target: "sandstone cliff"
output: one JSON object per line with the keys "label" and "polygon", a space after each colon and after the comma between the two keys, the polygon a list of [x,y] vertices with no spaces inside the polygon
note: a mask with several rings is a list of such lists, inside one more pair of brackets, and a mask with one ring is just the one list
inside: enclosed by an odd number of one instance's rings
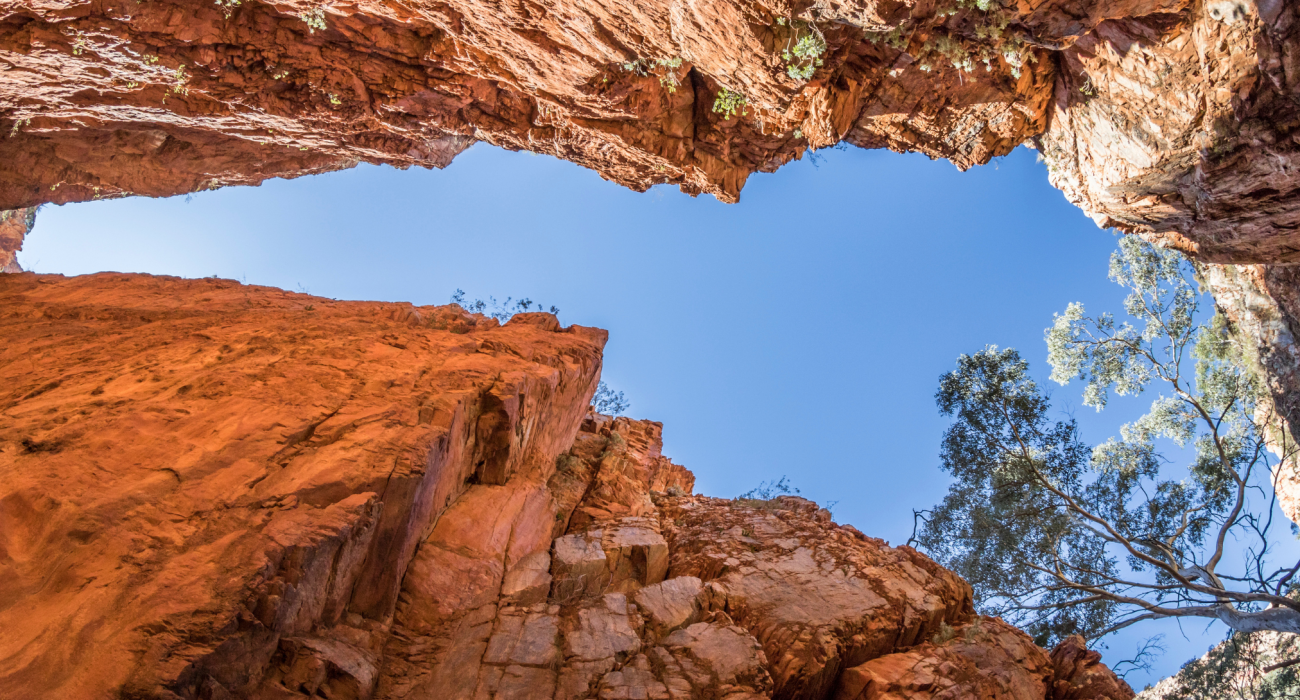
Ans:
{"label": "sandstone cliff", "polygon": [[661,454],[661,425],[589,413],[587,406],[599,375],[604,331],[559,325],[550,314],[518,314],[504,326],[458,308],[334,301],[226,281],[107,274],[70,278],[24,273],[0,277],[0,605],[0,698],[382,698],[823,699],[1129,700],[1133,693],[1073,639],[1048,654],[1017,629],[973,613],[969,585],[908,547],[895,548],[832,522],[828,512],[805,500],[731,501],[691,495],[694,477]]}
{"label": "sandstone cliff", "polygon": [[519,4],[489,0],[336,2],[317,0],[126,0],[110,3],[9,0],[0,5],[0,118],[9,132],[0,144],[0,209],[132,194],[163,195],[346,167],[362,161],[442,167],[474,140],[570,159],[637,190],[665,182],[732,201],[751,172],[774,169],[806,150],[840,142],[922,152],[968,168],[1032,139],[1048,160],[1054,184],[1101,222],[1165,239],[1209,262],[1298,263],[1295,161],[1300,42],[1295,5],[1281,0],[868,0],[828,1],[710,0],[702,3],[563,0]]}
{"label": "sandstone cliff", "polygon": [[350,167],[360,162],[442,168],[474,141],[564,157],[638,191],[662,182],[733,201],[751,172],[772,170],[812,149],[845,141],[859,146],[921,152],[969,168],[1026,142],[1042,151],[1053,183],[1099,222],[1178,247],[1204,263],[1259,266],[1226,275],[1249,286],[1214,287],[1218,296],[1262,296],[1264,316],[1238,317],[1260,352],[1282,414],[1300,434],[1300,379],[1287,342],[1300,322],[1294,293],[1300,249],[1297,159],[1300,118],[1300,7],[1284,0],[661,0],[549,0],[515,3],[498,0],[119,0],[0,0],[0,210],[135,194],[166,195]]}

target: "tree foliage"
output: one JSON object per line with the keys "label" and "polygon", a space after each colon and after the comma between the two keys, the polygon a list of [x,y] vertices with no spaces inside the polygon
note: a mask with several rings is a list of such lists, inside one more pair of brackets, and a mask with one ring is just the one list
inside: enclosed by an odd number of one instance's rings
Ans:
{"label": "tree foliage", "polygon": [[630,403],[626,400],[622,391],[614,391],[601,379],[592,401],[592,405],[596,412],[614,416],[621,415],[630,407]]}
{"label": "tree foliage", "polygon": [[1169,617],[1201,617],[1221,620],[1234,630],[1300,632],[1300,603],[1289,595],[1299,562],[1277,565],[1271,456],[1255,420],[1257,408],[1269,406],[1260,382],[1244,366],[1240,352],[1221,316],[1198,325],[1199,298],[1190,265],[1179,255],[1126,235],[1111,260],[1110,278],[1130,290],[1123,309],[1132,322],[1107,313],[1089,317],[1080,303],[1070,304],[1046,333],[1053,381],[1084,381],[1084,404],[1102,411],[1113,393],[1127,397],[1160,387],[1146,414],[1119,428],[1119,436],[1092,447],[1084,443],[1073,418],[1052,413],[1049,398],[1030,377],[1028,365],[1015,350],[992,347],[959,358],[956,369],[942,377],[936,400],[941,413],[955,418],[941,444],[942,465],[955,479],[943,502],[927,514],[916,540],[923,549],[970,581],[983,612],[1008,618],[1046,646],[1074,633],[1092,640],[1142,620]]}
{"label": "tree foliage", "polygon": [[1300,657],[1300,636],[1266,631],[1250,633],[1234,632],[1224,641],[1210,649],[1207,654],[1184,665],[1178,673],[1138,696],[1140,700],[1300,700],[1300,665],[1289,663]]}

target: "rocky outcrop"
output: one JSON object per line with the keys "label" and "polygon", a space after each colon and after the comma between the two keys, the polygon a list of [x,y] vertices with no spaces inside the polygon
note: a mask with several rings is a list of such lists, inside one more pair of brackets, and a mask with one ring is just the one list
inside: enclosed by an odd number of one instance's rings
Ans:
{"label": "rocky outcrop", "polygon": [[1170,13],[1117,17],[1101,24],[1060,53],[1050,128],[1037,141],[1047,161],[1052,182],[1103,226],[1114,226],[1181,249],[1200,261],[1220,263],[1300,263],[1298,187],[1300,183],[1300,146],[1295,139],[1300,122],[1300,16],[1296,4],[1277,0],[1204,0]]}
{"label": "rocky outcrop", "polygon": [[26,236],[30,231],[34,223],[36,208],[30,207],[25,209],[0,211],[0,273],[12,273],[21,272],[22,268],[17,261],[16,255],[21,249]]}
{"label": "rocky outcrop", "polygon": [[[1283,0],[922,0],[630,2],[623,0],[554,0],[524,4],[487,0],[340,3],[320,0],[125,0],[115,3],[12,0],[0,5],[0,163],[0,210],[136,194],[159,196],[347,168],[361,162],[442,168],[474,141],[565,158],[639,191],[661,182],[734,202],[751,172],[772,171],[807,151],[839,143],[924,153],[966,169],[1027,142],[1042,151],[1053,183],[1098,222],[1177,247],[1204,263],[1265,266],[1256,275],[1289,334],[1300,322],[1290,298],[1300,258],[1297,127],[1300,123],[1300,7]],[[1271,376],[1282,413],[1296,430],[1300,388],[1288,368]],[[1254,338],[1267,356],[1270,337]]]}
{"label": "rocky outcrop", "polygon": [[541,480],[572,441],[599,376],[603,330],[560,327],[550,314],[517,315],[507,326],[448,307],[339,302],[226,281],[101,274],[73,279],[27,274],[0,276],[0,387],[0,629],[0,697],[222,697],[249,693],[286,654],[315,670],[313,654],[354,672],[352,682],[366,685],[375,661],[369,644],[382,637],[422,542],[445,526],[447,510],[468,503],[470,485]]}
{"label": "rocky outcrop", "polygon": [[347,167],[364,162],[443,167],[475,140],[569,159],[639,191],[660,182],[734,201],[750,172],[773,170],[804,151],[840,142],[922,152],[968,168],[1031,139],[1047,158],[1053,183],[1100,222],[1168,241],[1207,262],[1297,263],[1296,146],[1299,28],[1294,5],[1280,0],[1090,0],[1086,2],[939,1],[798,3],[716,0],[700,5],[627,3],[620,0],[560,0],[533,6],[481,0],[393,5],[369,0],[345,4],[307,0],[132,0],[112,6],[15,0],[0,9],[0,117],[9,133],[0,143],[0,209],[134,194],[165,195]]}
{"label": "rocky outcrop", "polygon": [[1087,649],[1084,639],[1076,635],[1063,640],[1052,652],[1050,658],[1053,670],[1048,697],[1052,700],[1083,700],[1091,698],[1104,698],[1117,699],[1134,697],[1130,687],[1101,662],[1101,656],[1098,652]]}
{"label": "rocky outcrop", "polygon": [[0,531],[0,697],[153,698],[564,699],[955,698],[1062,700],[1128,700],[1132,693],[1082,648],[1047,654],[1016,629],[973,613],[970,586],[909,547],[894,548],[832,521],[828,512],[799,498],[730,501],[691,495],[693,475],[661,455],[661,424],[597,415],[587,410],[599,373],[604,331],[562,326],[549,314],[518,314],[505,324],[452,307],[334,301],[232,282],[108,274],[71,278],[26,273],[0,277]]}

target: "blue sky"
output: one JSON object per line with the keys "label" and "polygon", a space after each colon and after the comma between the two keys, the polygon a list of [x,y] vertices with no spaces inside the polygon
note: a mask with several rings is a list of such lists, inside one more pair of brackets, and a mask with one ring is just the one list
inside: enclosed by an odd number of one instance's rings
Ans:
{"label": "blue sky", "polygon": [[[525,297],[561,308],[560,320],[609,329],[603,378],[631,400],[630,416],[664,422],[665,453],[697,474],[697,492],[729,497],[784,474],[808,498],[834,505],[835,519],[900,545],[912,531],[912,510],[939,502],[948,484],[938,465],[938,443],[946,424],[932,402],[939,375],[953,368],[956,357],[991,344],[1018,348],[1046,388],[1044,329],[1073,300],[1093,311],[1119,310],[1124,291],[1106,278],[1115,236],[1099,229],[1047,182],[1045,167],[1026,149],[965,173],[922,156],[853,149],[823,151],[819,165],[804,159],[769,175],[753,175],[736,206],[684,195],[664,185],[638,195],[564,161],[478,144],[441,172],[373,167],[160,200],[137,198],[44,208],[19,260],[26,268],[45,273],[79,274],[107,270],[201,277],[214,275],[336,298],[445,303],[457,287],[473,297]],[[1166,632],[1168,651],[1153,676],[1163,677],[1222,637],[1222,628],[1186,623],[1186,641],[1174,623],[1144,627],[1111,641],[1108,661],[1128,657],[1145,633]],[[1101,415],[1082,407],[1079,386],[1052,386],[1058,407],[1073,408],[1090,442],[1100,442],[1141,411],[1152,397],[1116,402]],[[1139,689],[1153,678],[1135,673],[1128,678]]]}

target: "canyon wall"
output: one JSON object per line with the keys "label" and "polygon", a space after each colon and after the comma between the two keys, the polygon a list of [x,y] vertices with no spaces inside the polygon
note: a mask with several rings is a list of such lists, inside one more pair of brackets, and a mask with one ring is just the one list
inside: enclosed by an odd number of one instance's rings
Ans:
{"label": "canyon wall", "polygon": [[604,331],[560,324],[549,314],[517,314],[507,324],[449,307],[336,301],[222,280],[102,274],[71,278],[25,273],[0,277],[0,540],[0,698],[290,699],[304,697],[402,699],[898,700],[941,697],[989,700],[1128,700],[1134,694],[1073,637],[1049,654],[1006,623],[974,615],[970,586],[922,555],[833,523],[828,512],[800,498],[732,501],[691,495],[694,476],[662,455],[661,424],[592,414],[587,406],[599,378]]}
{"label": "canyon wall", "polygon": [[1295,6],[1282,0],[855,0],[723,0],[628,3],[623,0],[451,1],[195,0],[8,0],[0,5],[0,122],[9,131],[0,143],[0,209],[137,194],[165,195],[343,168],[364,162],[443,167],[475,140],[569,159],[636,190],[664,182],[734,201],[751,172],[771,171],[806,151],[840,142],[926,153],[966,169],[1030,141],[1045,154],[1055,184],[1101,223],[1163,238],[1211,262],[1276,263],[1300,261],[1295,233],[1298,34]]}
{"label": "canyon wall", "polygon": [[[1259,353],[1281,413],[1300,434],[1300,386],[1289,340],[1300,321],[1294,290],[1300,256],[1297,138],[1300,115],[1300,7],[1284,0],[660,0],[439,0],[0,0],[0,210],[131,195],[161,196],[347,168],[361,162],[441,168],[475,141],[569,159],[637,191],[662,183],[734,202],[750,173],[771,171],[813,149],[837,144],[920,152],[966,169],[1026,143],[1042,152],[1051,181],[1098,222],[1180,248],[1202,263],[1256,267],[1227,270],[1222,277],[1251,284],[1212,285],[1219,299],[1260,297],[1265,301],[1233,316]],[[11,264],[13,224],[0,234],[0,263]]]}

